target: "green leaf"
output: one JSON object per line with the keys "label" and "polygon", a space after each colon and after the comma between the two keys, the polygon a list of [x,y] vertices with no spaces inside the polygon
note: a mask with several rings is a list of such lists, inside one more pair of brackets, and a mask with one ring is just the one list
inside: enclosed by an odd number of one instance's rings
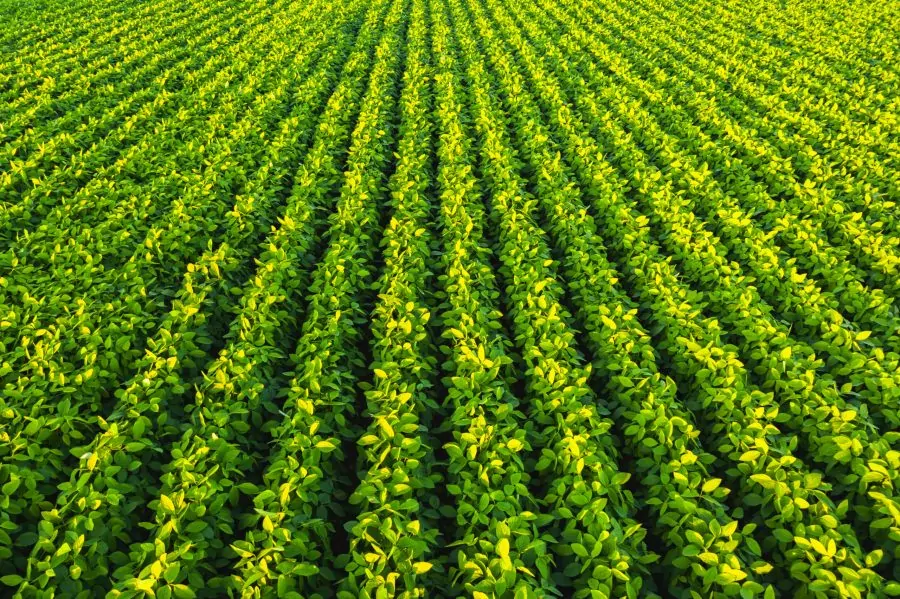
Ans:
{"label": "green leaf", "polygon": [[739,457],[739,461],[744,462],[751,462],[757,459],[761,454],[758,450],[748,450]]}
{"label": "green leaf", "polygon": [[788,531],[782,528],[777,529],[773,530],[773,534],[778,541],[782,543],[789,543],[793,541],[793,535]]}
{"label": "green leaf", "polygon": [[293,568],[293,573],[299,576],[307,577],[312,576],[318,573],[319,569],[317,565],[306,563],[302,563]]}
{"label": "green leaf", "polygon": [[176,580],[180,571],[180,564],[176,562],[169,565],[164,572],[163,577],[167,582],[172,583]]}
{"label": "green leaf", "polygon": [[192,599],[197,596],[187,585],[181,584],[171,585],[175,596],[179,599]]}
{"label": "green leaf", "polygon": [[162,508],[166,511],[170,513],[174,513],[176,508],[174,504],[170,498],[165,495],[160,495],[160,504]]}
{"label": "green leaf", "polygon": [[876,549],[866,555],[865,559],[866,567],[873,568],[878,565],[881,561],[883,557],[883,551],[880,549]]}
{"label": "green leaf", "polygon": [[359,445],[366,446],[371,445],[376,443],[380,440],[376,435],[369,434],[362,436],[359,440]]}
{"label": "green leaf", "polygon": [[201,532],[207,528],[207,523],[203,521],[194,521],[187,525],[186,529],[185,527],[186,532],[194,534]]}
{"label": "green leaf", "polygon": [[0,578],[0,583],[1,583],[7,586],[17,586],[21,584],[25,579],[19,575],[11,574]]}
{"label": "green leaf", "polygon": [[702,493],[710,493],[720,486],[722,481],[718,478],[714,478],[705,482],[702,487]]}
{"label": "green leaf", "polygon": [[316,443],[315,447],[320,450],[324,453],[329,453],[337,449],[333,442],[329,440],[324,440]]}
{"label": "green leaf", "polygon": [[775,482],[772,478],[765,474],[755,474],[750,476],[750,479],[767,489],[771,489],[775,487]]}
{"label": "green leaf", "polygon": [[586,558],[589,554],[587,550],[583,544],[578,543],[574,543],[570,545],[570,547],[574,553],[580,557]]}

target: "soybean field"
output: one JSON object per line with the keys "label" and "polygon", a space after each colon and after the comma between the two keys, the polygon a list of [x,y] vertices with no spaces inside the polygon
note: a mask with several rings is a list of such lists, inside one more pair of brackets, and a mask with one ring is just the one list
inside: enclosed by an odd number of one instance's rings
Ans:
{"label": "soybean field", "polygon": [[900,594],[900,0],[69,0],[0,1],[0,596],[27,598],[476,598],[876,598]]}

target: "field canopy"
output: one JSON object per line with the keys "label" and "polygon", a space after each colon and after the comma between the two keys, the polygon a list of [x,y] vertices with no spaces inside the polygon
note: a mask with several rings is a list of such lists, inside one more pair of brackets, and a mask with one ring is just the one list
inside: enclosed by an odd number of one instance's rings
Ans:
{"label": "field canopy", "polygon": [[0,0],[0,595],[27,599],[158,598],[627,598],[858,599],[900,595],[900,2],[744,0]]}

